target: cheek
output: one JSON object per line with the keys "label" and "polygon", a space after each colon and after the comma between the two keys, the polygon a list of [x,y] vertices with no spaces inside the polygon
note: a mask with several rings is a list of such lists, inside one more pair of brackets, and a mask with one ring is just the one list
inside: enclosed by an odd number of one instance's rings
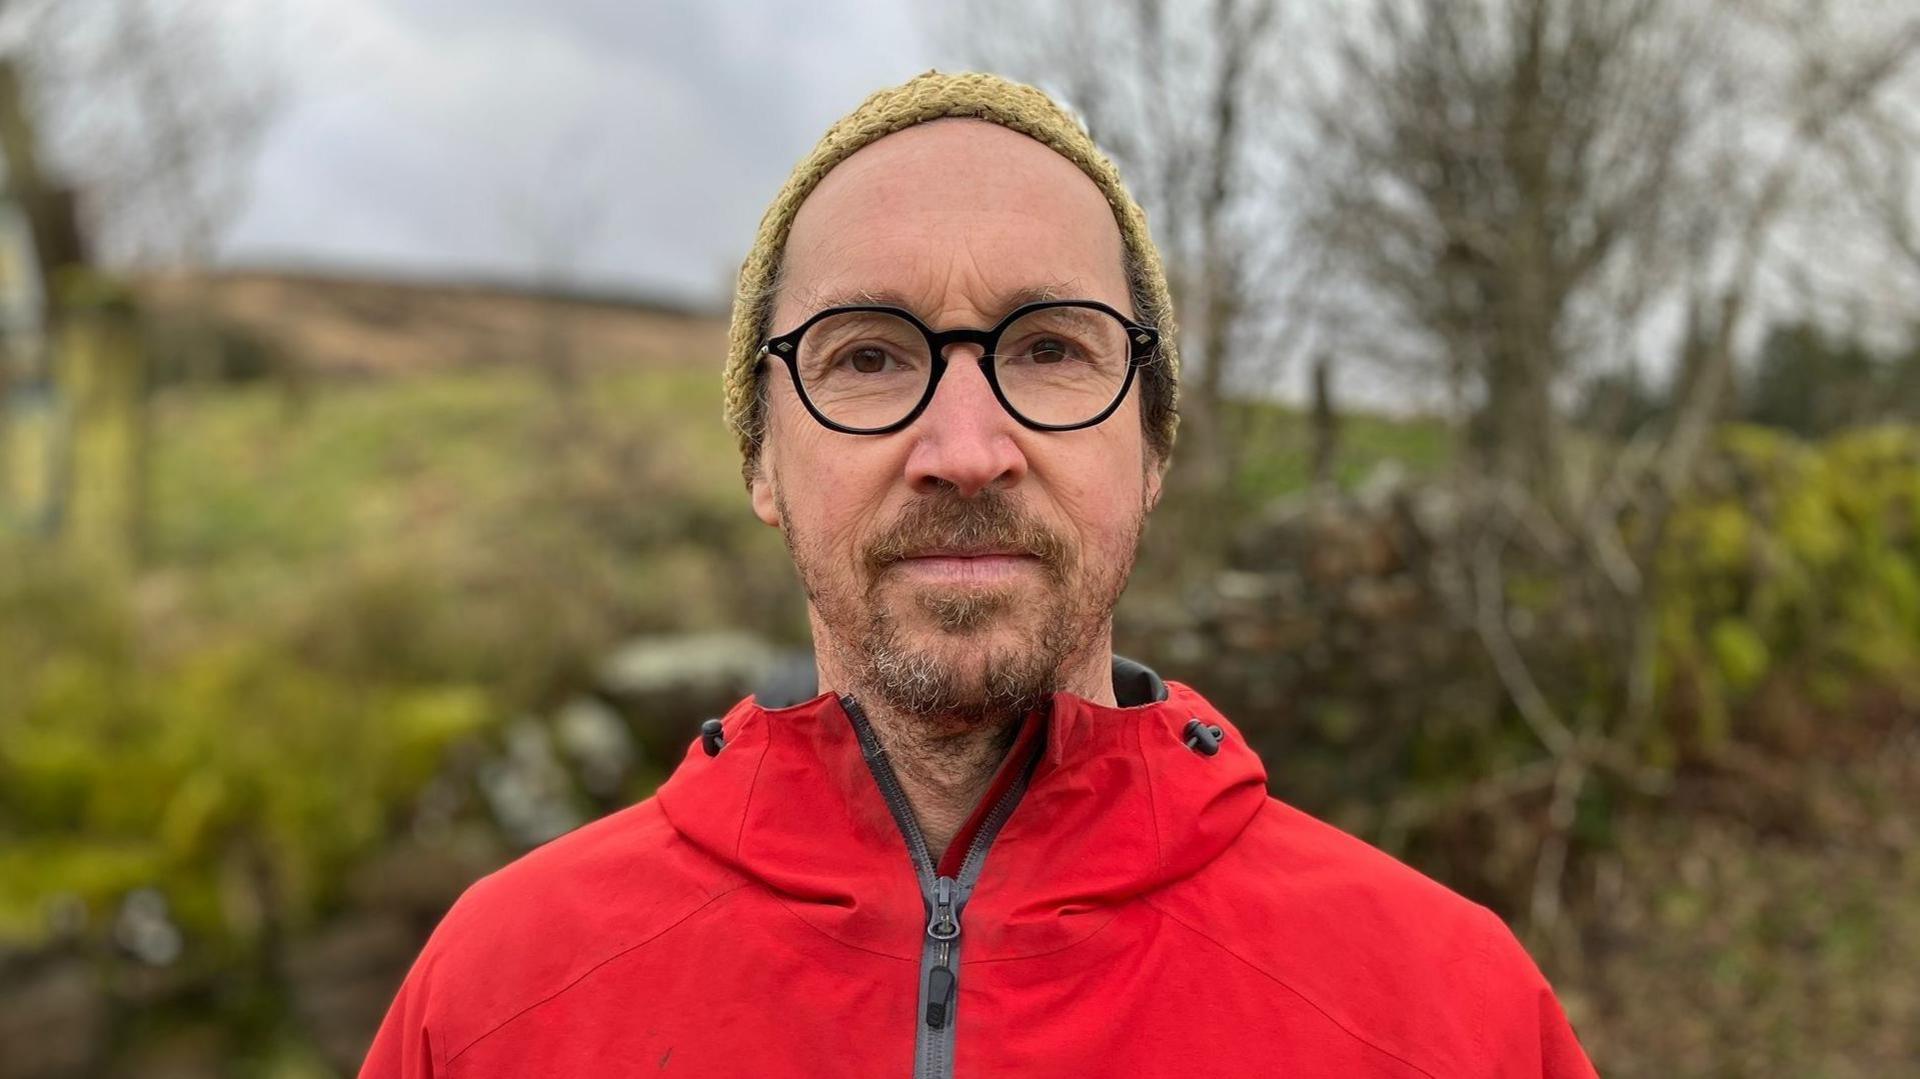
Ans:
{"label": "cheek", "polygon": [[1048,483],[1063,523],[1073,531],[1082,551],[1085,570],[1094,571],[1126,553],[1141,516],[1145,479],[1138,440],[1104,438],[1071,447],[1070,452],[1057,455]]}
{"label": "cheek", "polygon": [[792,537],[812,556],[816,564],[853,565],[870,537],[871,524],[884,518],[879,511],[898,472],[881,439],[864,445],[819,427],[792,402],[794,414],[777,415],[773,428],[778,439],[778,479]]}

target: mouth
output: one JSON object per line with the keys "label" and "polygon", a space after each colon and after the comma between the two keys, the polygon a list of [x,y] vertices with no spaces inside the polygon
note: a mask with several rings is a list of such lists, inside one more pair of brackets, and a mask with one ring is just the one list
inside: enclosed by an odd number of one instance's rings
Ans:
{"label": "mouth", "polygon": [[1009,548],[938,548],[913,553],[896,562],[896,568],[911,579],[927,583],[962,585],[995,585],[1015,580],[1029,571],[1041,568],[1041,560],[1030,553]]}

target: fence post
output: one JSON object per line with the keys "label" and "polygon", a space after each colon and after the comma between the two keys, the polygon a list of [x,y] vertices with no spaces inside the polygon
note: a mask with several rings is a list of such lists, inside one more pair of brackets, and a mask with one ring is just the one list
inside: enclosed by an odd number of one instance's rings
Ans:
{"label": "fence post", "polygon": [[136,310],[131,294],[122,283],[101,275],[74,271],[59,280],[66,315],[55,343],[55,384],[71,418],[63,492],[62,532],[67,544],[129,570],[144,557],[147,519],[147,375]]}

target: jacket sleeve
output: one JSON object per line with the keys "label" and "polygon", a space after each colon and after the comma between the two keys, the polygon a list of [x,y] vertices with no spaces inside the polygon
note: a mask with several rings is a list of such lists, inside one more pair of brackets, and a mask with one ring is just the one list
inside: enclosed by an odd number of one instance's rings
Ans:
{"label": "jacket sleeve", "polygon": [[415,962],[390,1006],[359,1073],[360,1079],[431,1079],[448,1074],[437,1059],[428,1020],[428,1007],[431,997],[434,942],[430,941]]}
{"label": "jacket sleeve", "polygon": [[1489,910],[1482,910],[1486,928],[1482,939],[1483,967],[1481,1024],[1486,1065],[1477,1074],[1512,1079],[1597,1079],[1597,1075],[1545,977],[1505,923]]}

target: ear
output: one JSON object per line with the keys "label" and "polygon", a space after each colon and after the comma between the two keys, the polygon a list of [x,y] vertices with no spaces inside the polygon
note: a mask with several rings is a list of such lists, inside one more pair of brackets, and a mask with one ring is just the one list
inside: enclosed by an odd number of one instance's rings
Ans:
{"label": "ear", "polygon": [[750,486],[751,502],[755,515],[767,525],[777,528],[781,527],[782,520],[779,508],[779,502],[763,446],[760,460],[756,462]]}
{"label": "ear", "polygon": [[1155,462],[1150,462],[1145,472],[1145,509],[1149,514],[1156,508],[1163,492],[1163,469]]}

